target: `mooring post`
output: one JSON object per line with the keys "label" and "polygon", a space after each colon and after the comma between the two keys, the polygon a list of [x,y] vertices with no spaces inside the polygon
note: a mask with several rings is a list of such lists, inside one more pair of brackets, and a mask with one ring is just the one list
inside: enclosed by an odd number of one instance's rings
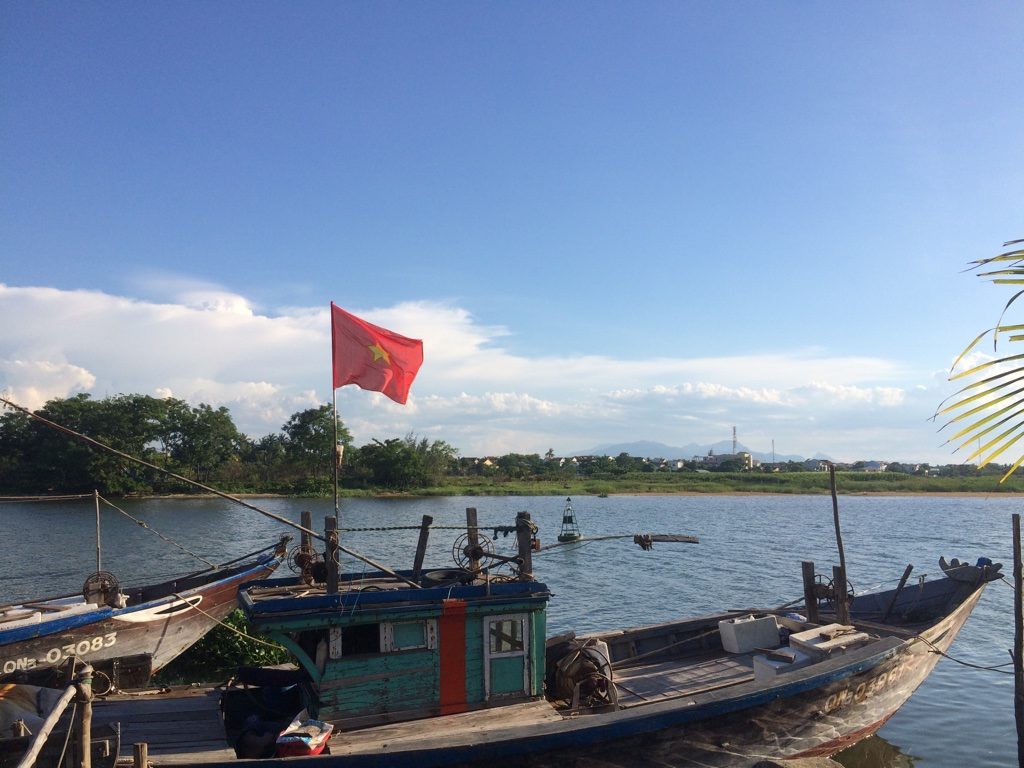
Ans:
{"label": "mooring post", "polygon": [[338,593],[339,577],[339,543],[337,527],[337,518],[329,515],[325,520],[325,531],[326,549],[325,553],[326,569],[326,591],[329,595]]}
{"label": "mooring post", "polygon": [[839,623],[845,625],[849,624],[850,619],[847,586],[846,572],[844,566],[833,566],[833,589],[836,608],[836,618]]}
{"label": "mooring post", "polygon": [[133,768],[148,768],[148,743],[143,742],[133,744]]}
{"label": "mooring post", "polygon": [[802,574],[805,604],[807,615],[807,620],[811,623],[819,624],[819,617],[816,590],[815,589],[815,566],[813,561],[802,561]]}
{"label": "mooring post", "polygon": [[300,524],[306,530],[302,531],[300,538],[300,551],[307,552],[312,549],[312,536],[308,531],[312,531],[312,512],[303,510],[301,513]]}
{"label": "mooring post", "polygon": [[433,521],[432,517],[428,515],[423,515],[413,567],[412,579],[418,582],[421,574],[426,549],[429,537],[430,527]]}
{"label": "mooring post", "polygon": [[1013,656],[1014,670],[1014,704],[1016,727],[1018,739],[1018,764],[1024,767],[1024,608],[1021,603],[1024,596],[1024,568],[1022,564],[1020,522],[1020,514],[1014,513],[1012,517],[1013,533],[1013,553],[1014,561],[1013,572],[1015,592],[1014,597],[1014,652]]}
{"label": "mooring post", "polygon": [[479,550],[479,537],[477,509],[469,506],[466,510],[467,541],[466,554],[469,560],[469,569],[474,572],[478,571],[480,567]]}
{"label": "mooring post", "polygon": [[83,664],[77,674],[75,680],[76,702],[81,708],[81,713],[77,723],[77,740],[79,752],[79,758],[78,765],[82,768],[91,768],[91,743],[93,667],[88,664]]}
{"label": "mooring post", "polygon": [[533,526],[529,512],[523,511],[517,514],[516,523],[517,540],[519,557],[522,562],[519,579],[523,581],[533,580],[532,561],[532,546]]}

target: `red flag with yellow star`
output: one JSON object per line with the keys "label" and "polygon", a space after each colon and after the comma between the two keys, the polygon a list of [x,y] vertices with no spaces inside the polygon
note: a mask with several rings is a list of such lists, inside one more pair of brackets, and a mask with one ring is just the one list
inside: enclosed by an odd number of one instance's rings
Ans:
{"label": "red flag with yellow star", "polygon": [[405,404],[412,383],[423,361],[422,341],[406,337],[367,322],[339,308],[331,302],[333,385],[335,389],[348,384],[354,384],[366,390],[381,392],[398,403]]}

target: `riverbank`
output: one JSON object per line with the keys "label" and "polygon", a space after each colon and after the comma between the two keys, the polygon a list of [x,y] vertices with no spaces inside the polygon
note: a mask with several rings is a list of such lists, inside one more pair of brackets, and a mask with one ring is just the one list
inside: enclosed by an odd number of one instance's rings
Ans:
{"label": "riverbank", "polygon": [[[398,490],[382,487],[353,489],[341,487],[338,495],[345,498],[399,499],[464,496],[698,496],[729,495],[829,495],[831,491],[829,475],[823,472],[757,473],[681,473],[631,473],[616,475],[524,479],[513,480],[492,476],[448,477],[435,486]],[[1011,497],[1024,495],[1024,478],[1017,474],[1000,484],[998,475],[956,477],[890,473],[836,472],[836,483],[839,494],[845,496],[988,496]],[[251,489],[224,488],[225,492],[240,498],[329,498],[333,494],[328,490],[317,494],[291,494],[255,492]],[[140,493],[131,498],[201,498],[212,494],[200,492],[194,494],[149,495]]]}

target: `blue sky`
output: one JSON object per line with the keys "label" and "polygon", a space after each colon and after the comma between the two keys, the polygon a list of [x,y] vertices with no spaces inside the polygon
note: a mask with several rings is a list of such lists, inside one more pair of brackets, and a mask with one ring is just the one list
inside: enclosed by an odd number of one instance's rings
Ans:
{"label": "blue sky", "polygon": [[654,440],[678,446],[738,438],[753,450],[846,459],[957,462],[929,415],[954,389],[945,376],[956,353],[995,320],[1008,295],[963,271],[970,260],[998,253],[1003,241],[1022,236],[1024,73],[1019,61],[1024,15],[1018,3],[405,2],[34,3],[6,3],[0,28],[0,390],[34,408],[53,397],[143,392],[227,406],[250,436],[276,431],[291,413],[330,400],[328,302],[425,342],[425,362],[406,408],[351,387],[339,391],[339,410],[359,443],[410,433],[451,442],[465,454],[575,452],[606,443]]}

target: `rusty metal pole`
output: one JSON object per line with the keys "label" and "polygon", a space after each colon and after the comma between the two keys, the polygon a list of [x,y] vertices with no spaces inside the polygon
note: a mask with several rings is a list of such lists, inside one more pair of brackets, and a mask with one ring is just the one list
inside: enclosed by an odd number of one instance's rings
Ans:
{"label": "rusty metal pole", "polygon": [[[846,571],[846,563],[841,531],[840,524],[836,479],[834,465],[830,463],[829,465],[830,483],[833,511],[834,524],[836,540],[839,554],[840,565],[845,575]],[[845,582],[842,586],[844,591],[846,590]]]}
{"label": "rusty metal pole", "polygon": [[1018,739],[1018,764],[1024,767],[1024,606],[1021,601],[1024,596],[1024,565],[1022,565],[1020,521],[1020,514],[1014,513],[1012,517],[1013,533],[1013,555],[1014,559],[1013,572],[1015,592],[1014,597],[1014,704],[1016,727]]}
{"label": "rusty metal pole", "polygon": [[75,682],[76,696],[76,704],[81,705],[81,715],[77,724],[77,738],[79,754],[78,765],[82,768],[91,768],[91,744],[93,667],[88,664],[84,664],[76,676]]}

